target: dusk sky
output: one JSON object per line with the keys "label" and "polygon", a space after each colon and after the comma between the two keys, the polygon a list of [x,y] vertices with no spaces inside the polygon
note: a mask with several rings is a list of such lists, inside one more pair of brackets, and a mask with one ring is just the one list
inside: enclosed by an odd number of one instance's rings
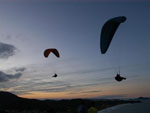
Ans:
{"label": "dusk sky", "polygon": [[[0,90],[4,91],[8,91],[18,95],[19,96],[27,98],[48,99],[79,98],[129,98],[143,96],[150,97],[150,20],[150,1],[138,0],[107,0],[107,2],[104,0],[55,0],[31,0],[33,1],[25,0],[1,0],[0,3]],[[119,27],[106,54],[101,54],[100,47],[100,35],[103,24],[109,19],[118,16],[124,16],[128,19],[119,26]],[[57,58],[53,53],[48,58],[44,58],[43,51],[48,48],[57,48],[60,54],[60,58]],[[127,78],[127,79],[121,82],[117,82],[114,78],[119,70],[119,66],[121,75]],[[59,74],[57,78],[51,78],[55,73]]]}

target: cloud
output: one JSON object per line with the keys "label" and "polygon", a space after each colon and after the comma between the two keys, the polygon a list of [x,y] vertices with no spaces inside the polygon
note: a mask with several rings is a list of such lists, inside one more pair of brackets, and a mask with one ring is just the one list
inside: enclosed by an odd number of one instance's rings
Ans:
{"label": "cloud", "polygon": [[110,71],[116,69],[116,67],[110,67],[106,68],[100,69],[97,68],[93,69],[79,70],[70,72],[62,73],[63,75],[64,76],[76,74],[76,75],[79,74],[84,74],[97,73],[104,71]]}
{"label": "cloud", "polygon": [[98,97],[96,98],[107,99],[115,99],[126,98],[128,96],[124,94],[120,95],[106,95]]}
{"label": "cloud", "polygon": [[11,74],[7,74],[1,71],[0,72],[0,82],[6,82],[12,79],[17,79],[21,77],[22,75],[22,73]]}
{"label": "cloud", "polygon": [[11,56],[15,55],[15,53],[16,47],[10,44],[7,44],[0,42],[0,58],[5,59],[9,58]]}
{"label": "cloud", "polygon": [[84,91],[81,93],[98,93],[103,91],[100,90],[95,90],[91,91]]}
{"label": "cloud", "polygon": [[22,72],[26,70],[26,68],[24,67],[20,67],[22,68],[17,68],[15,69],[17,73],[18,72]]}
{"label": "cloud", "polygon": [[97,82],[99,83],[87,83],[77,84],[73,84],[69,82],[63,81],[53,81],[44,79],[40,80],[42,79],[34,79],[32,78],[27,80],[21,81],[17,81],[17,86],[19,83],[19,87],[14,87],[15,92],[18,94],[20,94],[20,91],[23,95],[23,93],[35,91],[36,93],[37,91],[44,92],[65,92],[63,91],[69,92],[73,94],[77,94],[82,93],[82,94],[85,93],[83,94],[90,93],[98,93],[103,91],[101,90],[92,90],[88,91],[89,87],[93,87],[97,86],[102,83]]}

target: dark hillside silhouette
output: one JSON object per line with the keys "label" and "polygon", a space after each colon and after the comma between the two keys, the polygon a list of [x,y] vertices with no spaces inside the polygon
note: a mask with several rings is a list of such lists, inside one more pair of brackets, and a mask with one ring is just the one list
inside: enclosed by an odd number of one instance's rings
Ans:
{"label": "dark hillside silhouette", "polygon": [[93,101],[94,101],[96,106],[98,109],[99,110],[112,106],[120,104],[129,103],[135,103],[139,101],[133,101],[115,100],[97,100],[83,99],[79,99],[61,100],[44,100],[28,99],[22,98],[15,95],[11,93],[7,92],[0,91],[0,111],[3,113],[13,113],[11,112],[16,113],[26,111],[29,113],[33,111],[37,113],[55,113],[59,112],[64,113],[77,113],[77,108],[81,101],[84,101],[86,106],[89,107],[90,103]]}

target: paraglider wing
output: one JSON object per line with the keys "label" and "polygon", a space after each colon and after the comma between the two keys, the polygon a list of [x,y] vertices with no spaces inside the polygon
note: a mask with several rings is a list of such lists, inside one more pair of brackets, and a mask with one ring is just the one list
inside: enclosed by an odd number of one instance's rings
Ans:
{"label": "paraglider wing", "polygon": [[46,49],[44,52],[44,56],[47,57],[48,57],[51,52],[56,56],[59,58],[60,57],[59,53],[57,49],[51,48],[53,49]]}
{"label": "paraglider wing", "polygon": [[112,39],[117,29],[121,22],[122,24],[126,19],[126,17],[122,16],[119,17],[116,17],[109,20],[104,24],[101,31],[100,44],[101,53],[104,54],[106,53],[107,49],[108,49]]}

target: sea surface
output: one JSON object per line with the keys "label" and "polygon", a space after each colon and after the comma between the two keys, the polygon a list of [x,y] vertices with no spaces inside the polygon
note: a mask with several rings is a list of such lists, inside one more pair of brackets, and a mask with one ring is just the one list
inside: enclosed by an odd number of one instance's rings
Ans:
{"label": "sea surface", "polygon": [[141,100],[140,99],[141,103],[125,104],[119,105],[105,109],[98,112],[99,113],[150,113],[150,99],[146,99],[148,100]]}

